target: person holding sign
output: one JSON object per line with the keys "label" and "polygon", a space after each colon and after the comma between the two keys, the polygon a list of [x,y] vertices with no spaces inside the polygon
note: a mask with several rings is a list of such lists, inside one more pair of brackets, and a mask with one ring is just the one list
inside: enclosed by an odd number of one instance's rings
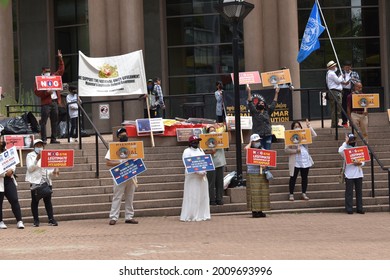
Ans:
{"label": "person holding sign", "polygon": [[368,111],[367,107],[361,108],[353,108],[353,104],[352,100],[353,98],[353,94],[362,94],[362,83],[358,82],[354,84],[354,89],[351,94],[348,95],[347,100],[347,113],[350,118],[353,122],[355,126],[356,126],[360,129],[365,140],[368,141]]}
{"label": "person holding sign", "polygon": [[[138,178],[134,177],[118,185],[113,185],[113,195],[111,208],[109,216],[110,220],[108,225],[115,225],[118,219],[119,219],[121,203],[124,194],[125,196],[125,223],[130,224],[138,224],[138,221],[134,219],[134,211],[133,202],[135,190],[137,186],[137,179]],[[110,150],[108,150],[105,157],[106,161],[106,165],[112,167],[116,166],[121,163],[126,161],[128,159],[114,160],[110,159]],[[126,129],[122,127],[117,130],[117,136],[120,142],[127,142],[128,140]]]}
{"label": "person holding sign", "polygon": [[253,134],[258,134],[261,138],[261,144],[264,149],[269,150],[271,149],[272,139],[272,131],[270,119],[270,115],[274,112],[277,102],[280,89],[279,87],[275,87],[275,94],[274,98],[272,102],[268,107],[264,99],[259,99],[257,104],[252,103],[253,97],[252,99],[251,89],[249,85],[247,85],[248,99],[248,104],[252,119],[253,124],[252,131]]}
{"label": "person holding sign", "polygon": [[[342,90],[345,83],[343,75],[336,75],[337,69],[337,63],[333,61],[329,61],[327,64],[327,68],[328,70],[326,76],[326,83],[328,90],[334,94],[329,95],[330,106],[331,112],[331,128],[337,128],[336,127],[342,128],[343,126],[338,125],[339,118],[341,115],[335,103],[335,102],[341,106],[342,104]],[[337,117],[335,116],[337,111]]]}
{"label": "person holding sign", "polygon": [[[180,220],[184,222],[191,221],[203,221],[211,219],[210,214],[209,196],[208,183],[205,171],[200,171],[192,173],[188,173],[186,169],[184,185],[184,189],[182,207],[181,211]],[[189,147],[185,149],[182,155],[183,163],[185,158],[197,156],[205,155],[204,151],[199,147],[199,143],[202,139],[197,136],[193,135],[189,137]]]}
{"label": "person holding sign", "polygon": [[[308,145],[301,145],[289,145],[285,147],[285,151],[289,156],[289,172],[290,176],[289,185],[289,200],[294,202],[294,191],[297,177],[299,173],[301,174],[302,198],[304,200],[309,200],[309,198],[306,194],[308,183],[308,174],[310,168],[314,163],[309,153]],[[298,121],[294,121],[291,125],[291,130],[301,130],[303,125]],[[307,119],[306,123],[306,127],[310,129],[312,137],[316,137],[317,135],[313,128],[310,126],[310,122]]]}
{"label": "person holding sign", "polygon": [[[58,106],[61,105],[61,97],[60,92],[54,91],[38,90],[35,84],[34,92],[41,100],[41,119],[40,123],[41,129],[41,135],[42,141],[46,143],[47,139],[46,130],[46,124],[49,117],[50,117],[51,127],[51,144],[59,144],[60,142],[56,140],[57,136],[58,109]],[[62,54],[60,50],[58,50],[59,66],[57,71],[52,75],[55,76],[62,76],[64,73],[64,62],[62,58]],[[43,67],[41,75],[44,76],[52,76],[50,68],[48,67]]]}
{"label": "person holding sign", "polygon": [[[360,78],[358,73],[357,72],[352,70],[352,62],[350,61],[345,61],[343,65],[343,67],[342,72],[345,78],[345,83],[343,84],[342,103],[342,107],[347,113],[347,99],[348,95],[352,92],[353,88],[353,87],[356,83],[360,82]],[[343,113],[342,116],[342,126],[348,129],[347,118]]]}
{"label": "person holding sign", "polygon": [[[21,210],[18,198],[17,187],[17,183],[14,174],[16,168],[14,165],[5,172],[0,175],[0,229],[7,229],[7,227],[3,221],[3,201],[5,196],[11,205],[11,208],[17,222],[17,229],[24,229],[24,223],[23,225]],[[3,153],[5,150],[6,143],[2,141],[0,145],[0,153]]]}
{"label": "person holding sign", "polygon": [[[40,223],[39,218],[38,208],[39,204],[39,200],[36,199],[34,191],[41,183],[47,181],[52,190],[52,179],[54,174],[57,178],[59,175],[59,168],[41,168],[41,154],[43,150],[45,145],[44,141],[40,139],[36,139],[33,143],[34,151],[27,154],[26,162],[27,170],[25,180],[30,183],[31,197],[31,209],[34,221],[33,227],[39,227]],[[49,225],[54,226],[58,226],[58,222],[54,218],[53,208],[52,203],[52,194],[51,194],[43,198],[47,214],[49,221],[48,220]]]}
{"label": "person holding sign", "polygon": [[[269,184],[268,180],[262,171],[262,167],[258,165],[247,165],[247,184],[246,188],[247,198],[247,204],[248,210],[252,211],[252,218],[262,218],[266,217],[266,214],[262,212],[265,211],[270,210],[270,203]],[[244,148],[247,149],[251,148],[256,149],[262,149],[261,139],[258,134],[252,134],[250,137],[250,143]]]}
{"label": "person holding sign", "polygon": [[338,152],[343,158],[344,173],[346,190],[345,191],[345,209],[348,214],[353,214],[353,190],[355,186],[356,203],[356,207],[357,213],[361,214],[365,214],[365,211],[363,209],[362,190],[363,170],[364,162],[359,162],[355,160],[352,164],[346,164],[345,159],[344,150],[346,149],[355,147],[356,143],[356,138],[354,134],[351,133],[346,135],[344,143],[339,147]]}

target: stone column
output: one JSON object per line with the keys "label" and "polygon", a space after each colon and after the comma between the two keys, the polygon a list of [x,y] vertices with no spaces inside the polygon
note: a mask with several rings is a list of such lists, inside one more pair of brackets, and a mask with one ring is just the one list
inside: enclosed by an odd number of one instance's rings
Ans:
{"label": "stone column", "polygon": [[278,13],[278,2],[274,0],[263,0],[261,3],[261,7],[263,15],[263,38],[262,36],[264,53],[263,52],[264,60],[264,67],[263,71],[270,71],[280,69],[280,52],[281,52],[279,36],[279,19],[282,15]]}
{"label": "stone column", "polygon": [[143,0],[134,0],[130,1],[126,0],[119,0],[120,18],[120,27],[121,49],[122,53],[126,53],[142,49],[144,51],[144,19],[143,4]]}
{"label": "stone column", "polygon": [[5,6],[0,4],[0,63],[1,61],[0,70],[0,85],[2,88],[3,94],[5,93],[6,96],[11,96],[15,99],[15,90],[14,75],[14,62],[13,41],[12,8],[11,1]]}
{"label": "stone column", "polygon": [[106,21],[107,21],[105,5],[105,0],[88,0],[89,25],[89,30],[90,52],[90,56],[94,57],[103,56],[107,55],[107,37],[106,39],[107,28]]}

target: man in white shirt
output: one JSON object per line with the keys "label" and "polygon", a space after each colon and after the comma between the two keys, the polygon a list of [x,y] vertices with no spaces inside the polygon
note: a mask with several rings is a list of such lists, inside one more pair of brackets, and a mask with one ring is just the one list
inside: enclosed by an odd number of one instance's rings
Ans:
{"label": "man in white shirt", "polygon": [[[347,97],[352,91],[353,87],[356,83],[360,82],[360,78],[358,73],[357,72],[352,70],[352,65],[351,61],[345,61],[343,66],[343,70],[342,72],[344,76],[345,79],[345,83],[343,85],[342,104],[342,108],[343,108],[346,113],[347,111]],[[342,115],[342,125],[346,128],[348,128],[348,121],[347,117],[343,114]]]}
{"label": "man in white shirt", "polygon": [[[332,129],[337,127],[342,128],[342,126],[338,125],[338,121],[340,117],[340,111],[337,107],[335,103],[342,105],[342,91],[343,87],[344,79],[342,75],[337,76],[336,72],[337,70],[337,64],[333,61],[329,61],[327,64],[328,71],[326,75],[326,81],[329,91],[334,94],[329,94],[329,101],[331,112],[331,121],[332,119],[331,125]],[[337,111],[337,116],[335,115]]]}

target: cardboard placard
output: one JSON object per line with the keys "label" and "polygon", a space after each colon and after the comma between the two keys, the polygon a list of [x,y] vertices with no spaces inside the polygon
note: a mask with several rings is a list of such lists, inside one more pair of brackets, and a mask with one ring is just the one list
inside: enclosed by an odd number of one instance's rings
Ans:
{"label": "cardboard placard", "polygon": [[284,135],[285,129],[286,128],[282,125],[274,125],[270,126],[272,127],[272,134],[274,134],[277,139],[284,139],[285,137],[285,133]]}
{"label": "cardboard placard", "polygon": [[[253,123],[252,122],[252,117],[250,116],[241,116],[240,119],[241,129],[244,130],[251,130],[252,128]],[[235,130],[235,116],[227,116],[226,118],[227,128],[230,130]]]}
{"label": "cardboard placard", "polygon": [[312,139],[311,130],[308,128],[304,129],[294,130],[285,130],[285,145],[291,145],[306,144],[310,144],[312,143]]}
{"label": "cardboard placard", "polygon": [[177,128],[176,130],[177,142],[188,142],[189,137],[193,135],[195,135],[199,137],[199,135],[203,133],[203,129],[201,128]]}
{"label": "cardboard placard", "polygon": [[118,185],[125,182],[138,175],[146,171],[147,170],[145,165],[142,159],[138,159],[134,160],[130,159],[114,167],[109,170],[112,177],[114,181],[115,185]]}
{"label": "cardboard placard", "polygon": [[74,150],[46,150],[46,149],[41,152],[41,167],[44,168],[62,168],[73,167],[74,165]]}
{"label": "cardboard placard", "polygon": [[251,165],[256,165],[265,166],[276,167],[276,164],[277,152],[272,150],[255,149],[249,148],[248,150],[247,148],[246,164]]}
{"label": "cardboard placard", "polygon": [[144,158],[144,152],[143,141],[133,141],[129,142],[117,142],[109,143],[110,157],[111,160],[135,159],[140,159]]}
{"label": "cardboard placard", "polygon": [[191,173],[203,171],[211,171],[215,170],[215,169],[211,155],[199,155],[201,156],[196,156],[184,158],[183,160],[187,173]]}
{"label": "cardboard placard", "polygon": [[346,164],[352,164],[356,162],[363,162],[370,161],[370,157],[369,152],[367,146],[358,146],[360,147],[355,147],[346,149],[343,151],[344,153]]}
{"label": "cardboard placard", "polygon": [[[257,84],[261,83],[261,81],[260,76],[258,71],[252,71],[248,72],[239,72],[239,83],[240,85],[251,84]],[[231,78],[234,85],[234,73],[231,73]]]}
{"label": "cardboard placard", "polygon": [[145,135],[149,135],[151,131],[155,134],[159,133],[163,133],[165,131],[165,127],[162,118],[153,118],[149,119],[137,119],[136,122],[137,134],[140,136]]}
{"label": "cardboard placard", "polygon": [[17,149],[33,149],[34,134],[27,134],[25,135],[4,135],[4,140],[6,143],[6,149],[9,149],[14,146]]}
{"label": "cardboard placard", "polygon": [[8,150],[7,150],[0,154],[0,173],[4,173],[5,172],[12,167],[20,163],[18,153],[15,147],[12,147]]}
{"label": "cardboard placard", "polygon": [[282,69],[284,70],[279,70],[261,73],[261,75],[262,83],[264,87],[273,86],[279,84],[284,84],[291,83],[291,79],[290,70],[288,69]]}
{"label": "cardboard placard", "polygon": [[36,84],[36,88],[39,90],[62,90],[63,88],[62,81],[62,77],[60,76],[36,76],[35,79]]}
{"label": "cardboard placard", "polygon": [[212,149],[220,149],[229,148],[229,136],[227,132],[222,132],[224,133],[205,134],[201,134],[199,137],[203,140],[199,142],[200,144],[200,148],[205,149],[203,150]]}
{"label": "cardboard placard", "polygon": [[352,94],[352,107],[355,108],[378,108],[380,107],[379,94],[375,93],[371,94]]}

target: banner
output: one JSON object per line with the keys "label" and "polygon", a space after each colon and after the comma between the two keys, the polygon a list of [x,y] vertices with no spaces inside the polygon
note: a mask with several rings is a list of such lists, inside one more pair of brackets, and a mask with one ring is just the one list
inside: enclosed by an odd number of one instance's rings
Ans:
{"label": "banner", "polygon": [[74,165],[74,150],[46,150],[46,149],[41,152],[41,167],[44,168],[58,168],[73,167]]}
{"label": "banner", "polygon": [[270,150],[254,149],[250,148],[246,150],[247,154],[246,159],[247,159],[246,164],[251,165],[256,165],[265,166],[276,167],[276,163],[277,153],[276,151]]}
{"label": "banner", "polygon": [[352,94],[352,107],[355,108],[380,108],[379,95],[378,93],[368,94],[354,94],[356,93]]}
{"label": "banner", "polygon": [[356,162],[361,162],[370,161],[370,157],[369,152],[367,146],[361,146],[359,147],[349,148],[344,150],[344,154],[346,162],[346,164],[352,164]]}
{"label": "banner", "polygon": [[274,85],[291,83],[291,77],[289,69],[282,69],[284,70],[279,70],[268,72],[261,73],[261,78],[263,82],[263,87],[274,86]]}
{"label": "banner", "polygon": [[117,142],[109,143],[110,157],[111,160],[135,159],[140,159],[144,158],[144,152],[143,141],[134,141],[130,142]]}
{"label": "banner", "polygon": [[79,96],[119,96],[135,94],[139,95],[147,93],[145,72],[142,51],[140,50],[134,52],[118,56],[94,58],[85,56],[80,50],[79,53],[79,75],[78,80]]}
{"label": "banner", "polygon": [[32,134],[30,135],[4,135],[4,140],[6,143],[6,149],[9,149],[14,146],[17,149],[32,149],[33,147],[34,135]]}
{"label": "banner", "polygon": [[312,143],[312,139],[311,130],[307,128],[306,129],[292,130],[286,130],[285,133],[285,145],[291,145],[306,144],[310,144]]}
{"label": "banner", "polygon": [[115,185],[118,185],[125,182],[138,175],[146,171],[147,170],[145,165],[142,159],[138,159],[134,160],[133,159],[129,159],[129,160],[118,165],[114,167],[109,170],[112,177],[114,181]]}
{"label": "banner", "polygon": [[36,76],[35,78],[36,86],[37,90],[62,90],[63,88],[62,81],[62,77],[60,76]]}
{"label": "banner", "polygon": [[193,135],[195,135],[199,137],[199,135],[203,133],[203,129],[201,128],[177,128],[176,130],[177,142],[188,142],[189,137]]}
{"label": "banner", "polygon": [[15,147],[13,147],[8,150],[7,150],[0,154],[0,174],[4,173],[5,172],[12,167],[20,163],[19,158],[17,151]]}
{"label": "banner", "polygon": [[150,132],[153,132],[155,134],[160,133],[160,134],[164,132],[165,128],[164,123],[162,118],[152,118],[150,119],[137,119],[136,121],[136,125],[137,133],[139,136],[146,135],[150,135]]}
{"label": "banner", "polygon": [[203,171],[211,171],[215,170],[215,169],[211,155],[203,155],[199,156],[189,157],[183,159],[184,164],[187,171],[187,173],[191,173]]}
{"label": "banner", "polygon": [[199,137],[203,140],[199,142],[200,144],[200,148],[205,149],[203,150],[212,149],[220,149],[229,148],[229,136],[227,132],[222,132],[224,133],[205,134],[201,134]]}
{"label": "banner", "polygon": [[[252,71],[250,72],[239,72],[239,83],[240,85],[253,84],[260,84],[261,82],[260,76],[258,71]],[[234,85],[234,73],[231,73],[231,78]]]}

